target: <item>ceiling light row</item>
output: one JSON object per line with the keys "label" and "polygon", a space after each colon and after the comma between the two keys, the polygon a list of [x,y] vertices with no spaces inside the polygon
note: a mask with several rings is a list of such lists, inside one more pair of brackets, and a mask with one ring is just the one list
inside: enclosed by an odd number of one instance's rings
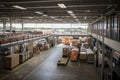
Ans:
{"label": "ceiling light row", "polygon": [[13,5],[13,7],[18,9],[25,10],[28,8],[21,7],[23,6]]}
{"label": "ceiling light row", "polygon": [[66,11],[70,14],[73,14],[73,11]]}
{"label": "ceiling light row", "polygon": [[62,21],[62,19],[58,19],[53,16],[50,16],[50,18],[51,18],[58,21]]}
{"label": "ceiling light row", "polygon": [[68,8],[64,5],[66,4],[61,3],[57,5],[61,8]]}
{"label": "ceiling light row", "polygon": [[72,17],[76,19],[77,17],[75,15],[73,11],[67,11]]}
{"label": "ceiling light row", "polygon": [[47,15],[42,13],[43,12],[38,11],[34,12],[37,14],[41,14],[45,17],[49,15]]}
{"label": "ceiling light row", "polygon": [[50,18],[54,19],[56,17],[51,16]]}
{"label": "ceiling light row", "polygon": [[42,12],[37,11],[34,13],[40,14],[44,14]]}

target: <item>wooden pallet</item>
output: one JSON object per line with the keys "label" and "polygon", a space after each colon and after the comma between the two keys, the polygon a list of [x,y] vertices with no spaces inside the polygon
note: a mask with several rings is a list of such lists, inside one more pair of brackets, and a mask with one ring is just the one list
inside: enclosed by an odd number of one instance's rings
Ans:
{"label": "wooden pallet", "polygon": [[69,63],[69,58],[67,57],[63,57],[58,61],[57,65],[67,65],[68,61]]}

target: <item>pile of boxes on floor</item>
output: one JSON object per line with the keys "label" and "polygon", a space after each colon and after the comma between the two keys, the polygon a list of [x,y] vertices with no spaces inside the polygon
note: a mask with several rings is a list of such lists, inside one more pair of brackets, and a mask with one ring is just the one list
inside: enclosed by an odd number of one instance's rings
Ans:
{"label": "pile of boxes on floor", "polygon": [[63,48],[62,51],[63,52],[62,57],[58,62],[58,65],[67,65],[67,64],[69,61],[70,57],[70,53],[71,49],[70,46],[67,46]]}
{"label": "pile of boxes on floor", "polygon": [[67,46],[63,48],[63,54],[62,58],[58,61],[58,64],[65,64],[66,65],[67,64],[69,60],[73,62],[73,61],[77,61],[80,60],[81,62],[85,61],[86,62],[87,61],[89,63],[94,63],[94,52],[91,50],[89,45],[91,44],[90,38],[84,38],[80,37],[79,39],[71,39],[70,37],[66,37],[65,39],[65,43],[63,43]]}
{"label": "pile of boxes on floor", "polygon": [[58,65],[68,65],[66,64],[70,61],[68,60],[74,61],[78,61],[79,51],[79,49],[75,47],[69,46],[65,46],[64,48],[63,46],[63,51],[62,58],[58,61]]}
{"label": "pile of boxes on floor", "polygon": [[89,46],[88,42],[84,41],[82,43],[81,41],[80,54],[80,60],[81,62],[94,63],[94,52],[93,52],[91,48],[90,50],[90,44]]}
{"label": "pile of boxes on floor", "polygon": [[[40,39],[42,40],[38,40],[25,43],[14,46],[9,47],[9,49],[7,49],[9,54],[5,55],[2,56],[4,56],[3,59],[4,64],[4,68],[11,69],[12,69],[18,65],[33,57],[35,53],[36,54],[40,54],[40,51],[49,49],[49,45],[47,41],[45,40],[47,39]],[[5,51],[4,53],[6,53]],[[40,45],[41,44],[43,45]]]}

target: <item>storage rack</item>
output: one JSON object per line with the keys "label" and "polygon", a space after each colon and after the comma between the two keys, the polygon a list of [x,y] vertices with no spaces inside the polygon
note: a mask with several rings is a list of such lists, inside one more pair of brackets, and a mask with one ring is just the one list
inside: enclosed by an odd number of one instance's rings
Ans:
{"label": "storage rack", "polygon": [[[47,38],[52,35],[48,34],[42,34],[38,32],[36,33],[33,32],[32,34],[22,33],[18,35],[17,34],[17,33],[3,34],[2,35],[6,38],[0,38],[0,49],[7,47],[5,48],[10,47],[11,47],[25,43],[34,41],[45,38],[47,39]],[[20,62],[20,64],[24,62],[33,56],[33,53],[29,52],[31,53],[28,52],[22,53],[18,55],[19,54],[11,54],[11,52],[9,53],[12,55],[4,56],[4,61],[5,59],[4,63],[5,61],[4,66],[4,68],[11,69],[12,69],[18,65]]]}
{"label": "storage rack", "polygon": [[[51,35],[46,34],[44,35],[38,34],[38,35],[24,34],[25,35],[15,36],[16,37],[3,38],[0,39],[0,48],[8,46],[6,47],[10,46],[8,47],[15,45],[24,43],[37,40],[44,38],[46,38]],[[6,40],[8,40],[8,42],[3,42]],[[16,39],[13,41],[11,40]]]}

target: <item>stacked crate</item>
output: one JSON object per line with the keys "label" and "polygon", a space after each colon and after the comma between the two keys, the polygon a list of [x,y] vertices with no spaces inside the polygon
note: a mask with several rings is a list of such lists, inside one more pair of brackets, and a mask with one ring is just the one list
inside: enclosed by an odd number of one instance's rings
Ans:
{"label": "stacked crate", "polygon": [[5,57],[4,60],[4,67],[8,69],[12,69],[18,65],[19,63],[19,54],[12,54],[10,55]]}
{"label": "stacked crate", "polygon": [[73,46],[77,47],[78,45],[78,41],[76,40],[72,40],[72,46]]}
{"label": "stacked crate", "polygon": [[77,49],[72,49],[71,51],[71,55],[70,60],[73,61],[77,61],[78,59],[79,53],[79,49],[75,48]]}
{"label": "stacked crate", "polygon": [[66,37],[65,39],[65,43],[63,44],[68,45],[70,44],[70,37]]}

